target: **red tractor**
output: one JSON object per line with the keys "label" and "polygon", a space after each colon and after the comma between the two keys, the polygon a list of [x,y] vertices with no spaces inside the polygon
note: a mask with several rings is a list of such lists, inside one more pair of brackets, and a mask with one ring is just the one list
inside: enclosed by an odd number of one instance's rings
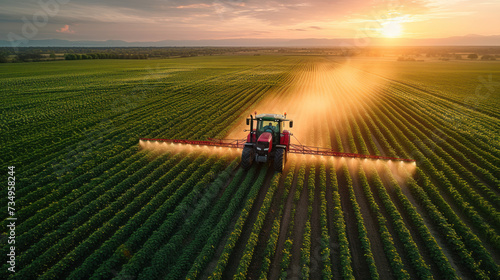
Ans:
{"label": "red tractor", "polygon": [[[250,126],[250,132],[247,137],[247,140],[242,151],[241,164],[242,167],[247,170],[250,168],[254,161],[263,163],[266,162],[273,161],[275,171],[282,172],[287,159],[287,153],[290,147],[290,138],[291,134],[288,130],[284,130],[285,126],[285,122],[289,122],[289,127],[293,128],[293,121],[286,119],[286,112],[285,115],[277,114],[260,114],[255,116],[255,118],[251,115],[246,120],[246,124]],[[254,123],[256,127],[254,130]]]}
{"label": "red tractor", "polygon": [[417,163],[416,160],[410,159],[363,154],[339,152],[329,148],[325,148],[309,146],[305,146],[301,144],[290,144],[290,138],[291,134],[288,130],[284,130],[286,122],[289,122],[289,127],[293,128],[293,121],[286,119],[286,112],[284,115],[276,114],[257,114],[254,118],[251,114],[246,120],[246,124],[250,126],[250,132],[246,139],[215,139],[211,138],[207,141],[199,140],[171,139],[140,138],[140,141],[153,142],[164,142],[173,144],[235,148],[243,148],[241,160],[241,165],[246,171],[250,168],[254,161],[259,162],[268,162],[273,161],[275,171],[282,172],[287,159],[288,153],[341,157],[372,159],[393,160]]}

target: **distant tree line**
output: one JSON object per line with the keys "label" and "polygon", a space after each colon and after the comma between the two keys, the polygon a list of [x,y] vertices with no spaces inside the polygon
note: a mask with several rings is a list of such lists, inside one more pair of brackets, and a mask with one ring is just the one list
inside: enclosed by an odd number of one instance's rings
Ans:
{"label": "distant tree line", "polygon": [[147,59],[149,56],[146,54],[127,54],[105,53],[95,53],[81,54],[77,54],[69,53],[64,56],[66,60],[76,60],[97,59]]}
{"label": "distant tree line", "polygon": [[57,60],[117,59],[147,59],[170,58],[199,56],[243,54],[256,55],[268,53],[273,54],[313,55],[348,56],[363,56],[376,57],[388,55],[396,55],[401,61],[422,61],[422,57],[435,58],[442,60],[456,59],[485,60],[493,60],[500,59],[500,47],[489,46],[479,47],[460,46],[456,47],[384,47],[332,47],[310,48],[278,47],[21,47],[16,49],[7,47],[0,47],[0,63],[11,62],[31,62]]}
{"label": "distant tree line", "polygon": [[19,53],[15,55],[11,55],[9,52],[1,51],[0,52],[0,63],[15,62],[23,62],[40,61],[43,59],[42,54],[38,53],[27,52],[23,53]]}
{"label": "distant tree line", "polygon": [[185,57],[233,54],[249,52],[257,52],[263,50],[268,50],[271,48],[239,47],[27,47],[14,49],[6,47],[0,47],[0,63],[5,62],[31,62],[53,60],[60,59],[73,60],[96,59],[149,59],[162,58]]}

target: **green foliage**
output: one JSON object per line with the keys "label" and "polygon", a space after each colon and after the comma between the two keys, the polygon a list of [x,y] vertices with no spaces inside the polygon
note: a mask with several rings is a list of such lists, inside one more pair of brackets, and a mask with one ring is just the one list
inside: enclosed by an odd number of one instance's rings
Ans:
{"label": "green foliage", "polygon": [[295,193],[293,195],[293,203],[291,207],[291,211],[289,221],[288,230],[286,234],[287,238],[285,241],[280,264],[280,272],[279,279],[287,279],[288,274],[287,270],[288,270],[291,262],[291,258],[293,242],[292,236],[294,229],[295,224],[294,222],[296,210],[296,205],[297,205],[305,183],[306,164],[301,162],[299,170],[297,174],[297,180]]}
{"label": "green foliage", "polygon": [[286,177],[284,181],[284,191],[282,197],[281,196],[280,209],[278,215],[274,220],[269,239],[267,240],[260,274],[259,279],[267,279],[271,263],[271,260],[275,254],[276,249],[279,235],[280,231],[280,223],[283,217],[283,212],[286,201],[289,195],[290,188],[291,188],[295,173],[296,162],[294,161],[289,164],[289,170]]}
{"label": "green foliage", "polygon": [[258,241],[258,236],[262,228],[264,221],[272,202],[274,194],[278,186],[279,181],[281,177],[281,173],[276,173],[272,179],[271,184],[265,197],[256,219],[253,225],[252,231],[244,249],[243,255],[241,259],[235,275],[234,274],[233,279],[245,279],[246,277],[248,268],[253,255],[253,252]]}
{"label": "green foliage", "polygon": [[311,254],[310,256],[311,244],[311,224],[309,220],[308,220],[304,228],[303,241],[301,249],[301,255],[300,259],[301,267],[300,273],[301,272],[300,278],[303,279],[309,279],[310,275],[310,262]]}
{"label": "green foliage", "polygon": [[334,223],[335,229],[338,234],[340,257],[340,267],[336,268],[341,271],[342,279],[354,279],[352,267],[352,258],[349,247],[349,243],[347,237],[346,227],[343,215],[339,192],[337,179],[335,167],[333,161],[330,170],[330,180],[332,187],[332,198],[334,207],[333,211],[334,215]]}
{"label": "green foliage", "polygon": [[319,174],[321,195],[320,217],[321,235],[321,252],[320,252],[322,264],[322,279],[333,279],[332,271],[331,258],[330,237],[328,231],[327,203],[326,200],[326,173],[325,164],[322,162],[320,165],[320,170]]}
{"label": "green foliage", "polygon": [[[362,253],[357,255],[369,264],[364,268],[374,280],[379,278],[373,250],[368,236],[379,235],[394,278],[455,279],[461,276],[479,279],[499,279],[500,270],[491,253],[500,249],[499,187],[500,183],[499,100],[491,90],[500,76],[493,61],[429,62],[413,64],[355,59],[341,67],[337,58],[314,56],[247,56],[191,57],[217,50],[198,48],[97,50],[85,48],[51,50],[53,55],[42,57],[37,50],[24,49],[16,57],[2,51],[0,62],[54,60],[65,54],[66,61],[43,61],[35,63],[8,63],[0,65],[1,103],[0,129],[2,164],[16,166],[16,216],[16,274],[8,274],[7,264],[2,264],[1,279],[79,279],[144,278],[191,279],[232,277],[228,263],[235,263],[236,278],[255,276],[265,280],[271,270],[281,279],[288,279],[293,258],[302,279],[321,273],[322,279],[352,279],[359,268],[354,266],[349,240],[360,239]],[[309,164],[289,161],[289,171],[279,184],[279,174],[268,184],[267,168],[255,166],[248,172],[236,169],[239,159],[231,161],[222,155],[199,154],[187,151],[153,152],[137,149],[138,137],[201,139],[226,136],[243,115],[268,96],[285,98],[298,75],[305,71],[313,77],[319,64],[333,66],[325,73],[333,78],[320,84],[338,89],[333,95],[343,106],[330,105],[340,118],[335,123],[318,121],[306,141],[325,140],[325,145],[344,151],[414,158],[418,161],[416,169],[382,165],[376,171],[368,165],[353,173],[343,164],[336,169],[334,160]],[[295,227],[296,211],[308,211],[305,229]],[[6,229],[7,197],[0,197],[1,226]],[[347,215],[353,215],[359,236],[348,236]],[[313,207],[319,207],[319,229],[311,228]],[[369,235],[364,225],[368,218],[373,220],[379,231]],[[361,216],[361,201],[368,201],[370,216]],[[230,260],[237,246],[242,249],[242,259]],[[175,55],[190,58],[144,60],[148,58]],[[302,193],[308,209],[297,209]],[[361,188],[364,198],[356,197],[355,188]],[[254,206],[258,197],[264,201],[260,209]],[[320,233],[320,240],[311,240],[311,233]],[[292,248],[300,248],[299,256],[292,256]],[[6,255],[10,248],[5,244],[0,251]],[[317,271],[310,265],[317,256]],[[293,240],[299,230],[302,235],[299,240]],[[454,269],[448,255],[458,264]]]}
{"label": "green foliage", "polygon": [[345,162],[342,167],[342,171],[345,178],[347,182],[347,187],[349,194],[349,198],[351,202],[356,219],[357,223],[358,233],[359,231],[359,237],[366,261],[368,265],[368,271],[369,269],[371,279],[379,279],[379,275],[377,271],[373,254],[371,250],[371,244],[368,238],[367,230],[364,224],[364,221],[361,212],[360,207],[358,203],[353,189],[352,180],[350,176],[349,171]]}
{"label": "green foliage", "polygon": [[[192,279],[196,279],[211,258],[215,252],[215,248],[222,237],[231,219],[235,213],[246,193],[251,185],[250,182],[254,177],[255,167],[246,174],[244,174],[243,170],[239,170],[231,183],[226,189],[230,190],[234,188],[238,188],[237,192],[227,205],[223,205],[225,200],[230,198],[229,192],[225,191],[221,200],[221,207],[226,209],[223,214],[220,220],[212,231],[211,236],[207,239],[203,248],[185,278]],[[241,185],[239,185],[240,181],[244,177],[245,177]]]}
{"label": "green foliage", "polygon": [[[366,177],[362,167],[360,165],[358,176],[366,198],[367,198],[372,214],[376,217],[385,253],[388,259],[394,275],[398,279],[410,279],[409,273],[405,270],[404,265],[401,258],[398,253],[394,244],[393,239],[387,227],[385,218],[382,214],[377,203],[376,203],[372,193]],[[424,270],[427,270],[427,275],[430,275],[429,269],[425,264],[422,265]],[[421,276],[420,271],[419,272],[419,276]]]}
{"label": "green foliage", "polygon": [[[218,195],[225,183],[230,178],[230,173],[238,163],[236,159],[233,161],[204,192],[203,196],[197,201],[191,202],[191,207],[194,208],[191,215],[177,232],[169,239],[168,243],[163,246],[154,254],[150,267],[145,268],[139,276],[141,278],[153,278],[165,275],[169,279],[178,279],[183,276],[183,271],[190,265],[195,253],[205,242],[209,236],[212,228],[217,220],[225,210],[230,196],[235,184],[226,189],[222,198],[216,202],[212,209],[213,201]],[[182,254],[175,254],[175,252],[180,252],[182,248],[183,240],[195,230],[193,241],[189,245],[185,247]],[[205,212],[211,212],[207,218],[203,219]]]}
{"label": "green foliage", "polygon": [[269,239],[268,239],[264,253],[264,256],[261,269],[261,273],[259,277],[259,279],[267,279],[267,274],[269,270],[271,263],[271,259],[275,252],[279,234],[280,232],[280,223],[279,218],[281,217],[279,217],[274,220]]}
{"label": "green foliage", "polygon": [[[219,259],[215,268],[211,274],[210,273],[209,279],[220,279],[229,259],[230,254],[234,248],[241,234],[243,226],[247,218],[252,207],[258,192],[264,181],[265,176],[266,172],[261,172],[253,184],[247,197],[247,199],[239,217],[235,225],[233,230],[230,234],[220,258]],[[247,183],[250,184],[250,181]]]}
{"label": "green foliage", "polygon": [[171,237],[171,234],[179,223],[186,217],[186,213],[188,213],[192,210],[193,200],[200,195],[202,191],[213,178],[215,172],[217,172],[226,163],[221,159],[215,162],[217,156],[213,155],[210,160],[206,161],[203,166],[191,175],[174,194],[168,199],[167,203],[172,201],[172,206],[177,205],[170,216],[170,219],[166,219],[162,225],[150,236],[144,244],[122,268],[119,275],[137,275],[151,259],[153,256],[151,252],[156,251],[158,247]]}

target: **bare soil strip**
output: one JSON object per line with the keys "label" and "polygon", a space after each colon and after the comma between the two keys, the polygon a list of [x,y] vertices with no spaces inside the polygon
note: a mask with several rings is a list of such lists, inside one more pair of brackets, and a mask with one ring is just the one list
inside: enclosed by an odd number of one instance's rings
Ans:
{"label": "bare soil strip", "polygon": [[[433,262],[429,251],[427,250],[423,240],[418,232],[417,228],[410,222],[411,220],[407,214],[393,190],[388,180],[388,175],[380,176],[380,177],[386,189],[386,190],[394,204],[403,218],[405,225],[410,232],[414,241],[419,249],[419,252],[422,256],[425,262],[430,268],[433,275],[439,275],[439,271],[437,265]],[[406,181],[399,177],[395,171],[396,174],[393,173],[394,177],[398,182],[401,189],[407,188],[405,183]],[[413,198],[409,198],[410,202],[414,199]],[[392,228],[392,222],[391,225]]]}
{"label": "bare soil strip", "polygon": [[[300,276],[300,260],[301,250],[303,238],[304,228],[307,220],[307,216],[308,194],[307,184],[305,183],[300,198],[296,207],[295,219],[294,224],[294,231],[292,237],[293,244],[292,249],[292,256],[290,266],[287,273],[289,279],[298,279]],[[305,173],[304,182],[308,181],[309,172],[307,168]]]}
{"label": "bare soil strip", "polygon": [[[330,238],[329,246],[331,251],[332,271],[334,279],[341,279],[340,268],[340,251],[338,237],[338,233],[335,229],[335,226],[333,222],[334,218],[334,212],[333,214],[334,205],[332,200],[333,198],[333,191],[331,183],[331,180],[327,179],[326,184],[326,190],[327,212],[327,220],[328,230]],[[326,168],[326,174],[327,178],[330,178],[330,168]]]}
{"label": "bare soil strip", "polygon": [[284,191],[284,179],[289,170],[290,165],[287,164],[280,180],[278,188],[273,198],[272,204],[266,217],[261,231],[259,235],[258,241],[253,254],[253,257],[248,270],[247,279],[259,279],[261,267],[268,238],[273,225],[274,219],[278,216],[279,212],[279,208]]}
{"label": "bare soil strip", "polygon": [[323,263],[321,255],[321,228],[320,221],[321,191],[319,185],[319,164],[316,164],[315,181],[316,183],[314,189],[314,199],[313,210],[311,218],[311,251],[310,279],[321,279],[322,273],[322,269]]}
{"label": "bare soil strip", "polygon": [[[387,212],[383,203],[380,198],[376,189],[371,186],[371,189],[374,199],[378,206],[382,214],[386,220],[386,225],[388,230],[392,237],[397,251],[403,262],[405,268],[410,275],[417,275],[415,270],[411,264],[411,262],[406,253],[404,249],[404,246],[397,233],[394,228],[391,217]],[[385,186],[388,186],[388,182],[384,181],[384,178],[381,179]],[[395,202],[396,200],[392,200]]]}
{"label": "bare soil strip", "polygon": [[369,204],[364,194],[357,175],[358,169],[353,167],[349,168],[350,172],[356,172],[351,174],[355,195],[361,210],[361,212],[371,245],[371,248],[380,278],[381,279],[395,279],[392,274],[390,266],[384,250],[382,241],[379,232],[378,222],[376,218],[370,213]]}
{"label": "bare soil strip", "polygon": [[[242,256],[247,242],[249,238],[254,224],[267,192],[268,191],[273,174],[272,170],[268,170],[263,185],[260,190],[244,225],[240,237],[233,250],[229,258],[226,268],[223,273],[223,279],[232,279],[234,274],[235,274],[240,260]],[[262,170],[259,172],[263,172]]]}
{"label": "bare soil strip", "polygon": [[370,275],[368,269],[368,265],[366,261],[359,237],[356,218],[353,212],[352,204],[349,198],[349,194],[346,186],[347,186],[346,178],[344,176],[343,172],[337,171],[337,175],[342,209],[344,216],[346,224],[347,236],[349,243],[350,249],[352,256],[352,262],[353,274],[356,279],[370,279]]}
{"label": "bare soil strip", "polygon": [[[280,232],[274,257],[271,264],[269,275],[269,279],[276,279],[279,275],[281,270],[280,265],[282,259],[283,253],[282,253],[287,236],[288,229],[290,221],[291,210],[293,206],[293,200],[296,189],[297,181],[297,176],[295,176],[290,189],[289,195],[285,203],[284,210],[282,218],[280,225]],[[300,163],[297,163],[293,174],[297,174],[300,167]]]}

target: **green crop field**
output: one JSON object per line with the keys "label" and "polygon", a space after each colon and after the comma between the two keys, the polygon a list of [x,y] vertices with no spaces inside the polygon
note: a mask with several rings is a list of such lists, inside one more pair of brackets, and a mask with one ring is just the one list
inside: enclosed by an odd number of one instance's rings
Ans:
{"label": "green crop field", "polygon": [[[0,200],[3,263],[0,273],[2,279],[403,279],[500,279],[500,61],[436,61],[414,62],[383,58],[345,58],[334,56],[263,55],[259,56],[212,56],[154,60],[90,60],[0,64],[0,136],[4,190]],[[291,130],[302,144],[332,148],[336,151],[416,159],[415,163],[290,155],[283,173],[276,173],[271,166],[254,164],[248,172],[239,167],[241,151],[140,142],[139,138],[169,138],[198,140],[245,137],[243,121],[252,112],[287,114],[296,124]],[[9,272],[11,256],[15,256],[15,273]]]}

